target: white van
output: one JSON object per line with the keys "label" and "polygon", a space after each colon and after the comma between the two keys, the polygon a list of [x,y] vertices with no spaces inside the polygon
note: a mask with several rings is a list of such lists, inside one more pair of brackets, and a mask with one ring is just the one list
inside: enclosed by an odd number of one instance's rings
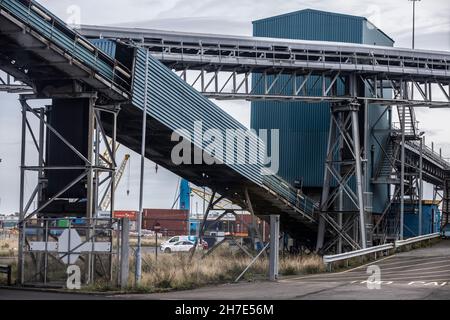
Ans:
{"label": "white van", "polygon": [[[166,248],[172,248],[172,247],[180,242],[189,242],[193,244],[194,244],[197,239],[197,236],[174,236],[160,245],[160,250],[164,252]],[[202,250],[207,250],[208,248],[208,244],[207,242],[203,240],[204,241],[199,241],[198,246],[198,247],[204,249]]]}
{"label": "white van", "polygon": [[195,242],[197,237],[195,236],[175,236],[173,237],[161,244],[163,246],[176,243],[180,241],[188,241]]}

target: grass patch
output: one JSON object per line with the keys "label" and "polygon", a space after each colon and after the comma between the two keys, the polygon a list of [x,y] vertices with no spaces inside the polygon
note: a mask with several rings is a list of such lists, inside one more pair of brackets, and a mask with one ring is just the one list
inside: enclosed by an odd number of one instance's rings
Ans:
{"label": "grass patch", "polygon": [[[147,247],[155,247],[156,245],[156,241],[155,237],[149,237],[147,238],[142,238],[141,240],[142,246]],[[129,241],[130,246],[137,246],[137,242],[138,242],[137,238],[130,238]],[[158,246],[162,244],[164,242],[169,239],[164,237],[162,238],[158,237]]]}
{"label": "grass patch", "polygon": [[12,238],[1,239],[0,242],[0,257],[13,257],[17,256],[18,252],[18,238],[16,237],[10,237]]}
{"label": "grass patch", "polygon": [[[217,250],[211,255],[201,260],[201,254],[196,255],[190,262],[188,254],[159,254],[157,262],[154,255],[144,255],[143,269],[142,289],[149,291],[185,290],[192,289],[204,286],[234,282],[251,261],[251,258],[238,252],[238,253],[233,252],[225,247]],[[314,255],[306,256],[288,256],[280,257],[280,275],[284,276],[293,275],[303,275],[324,272],[325,270],[321,257]],[[267,280],[269,263],[268,257],[260,257],[241,279],[245,281]],[[130,261],[130,265],[134,266],[134,261]],[[131,288],[132,284],[130,281],[129,285]]]}

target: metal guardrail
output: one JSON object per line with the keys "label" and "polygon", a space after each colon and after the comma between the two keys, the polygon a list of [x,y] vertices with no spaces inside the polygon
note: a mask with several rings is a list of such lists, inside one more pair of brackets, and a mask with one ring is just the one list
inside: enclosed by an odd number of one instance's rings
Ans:
{"label": "metal guardrail", "polygon": [[422,241],[431,240],[440,237],[440,233],[435,233],[431,234],[425,235],[403,240],[399,240],[394,243],[390,243],[378,246],[368,248],[349,252],[340,254],[332,255],[327,255],[323,257],[323,261],[326,266],[334,262],[347,260],[352,258],[361,257],[366,255],[385,251],[399,248],[403,246],[412,244],[417,243]]}
{"label": "metal guardrail", "polygon": [[328,255],[323,257],[324,264],[328,264],[333,262],[345,260],[353,258],[362,256],[373,253],[376,253],[389,250],[394,249],[394,243],[389,243],[391,244],[387,244],[368,248],[349,252],[335,255]]}
{"label": "metal guardrail", "polygon": [[7,285],[10,286],[11,286],[12,282],[12,270],[11,266],[4,265],[0,265],[0,273],[6,274],[7,276]]}
{"label": "metal guardrail", "polygon": [[434,239],[440,237],[440,233],[432,233],[434,234],[425,235],[412,238],[404,240],[399,240],[395,242],[395,248],[398,248],[407,245],[419,242],[426,240],[429,240]]}

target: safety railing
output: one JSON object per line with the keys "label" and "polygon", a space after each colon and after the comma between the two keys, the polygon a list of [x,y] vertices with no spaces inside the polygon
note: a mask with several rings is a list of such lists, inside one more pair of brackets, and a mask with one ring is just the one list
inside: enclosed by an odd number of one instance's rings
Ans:
{"label": "safety railing", "polygon": [[440,233],[432,233],[434,234],[430,234],[416,237],[407,239],[405,240],[399,240],[395,242],[395,248],[404,247],[402,246],[413,244],[424,241],[429,240],[435,239],[440,237]]}
{"label": "safety railing", "polygon": [[81,35],[67,26],[66,23],[58,18],[37,2],[29,0],[22,0],[18,1],[12,0],[2,0],[0,3],[0,9],[5,10],[15,18],[28,26],[39,34],[63,50],[73,58],[77,59],[90,68],[92,68],[97,74],[121,89],[127,92],[131,91],[131,72],[124,66],[97,48]]}
{"label": "safety railing", "polygon": [[[434,149],[426,145],[422,146],[423,153],[426,157],[427,156],[439,164],[443,166],[444,169],[450,168],[450,164],[446,158],[443,158],[441,154],[436,152]],[[412,147],[420,152],[420,142],[414,141],[407,141],[406,144]]]}
{"label": "safety railing", "polygon": [[388,243],[390,244],[386,244],[378,246],[368,248],[344,253],[333,255],[327,255],[323,257],[323,262],[327,265],[334,262],[343,261],[355,258],[364,256],[370,254],[374,254],[394,249],[395,247],[393,243]]}
{"label": "safety railing", "polygon": [[269,176],[263,176],[263,185],[264,185],[273,191],[279,196],[284,198],[285,200],[289,202],[291,206],[296,208],[300,211],[307,217],[311,220],[315,220],[314,214],[318,209],[317,203],[308,197],[298,190],[292,187],[289,183],[285,181],[280,177],[276,175],[271,175]]}
{"label": "safety railing", "polygon": [[438,238],[440,237],[440,233],[435,233],[407,239],[405,240],[399,240],[394,243],[390,243],[382,245],[339,254],[333,255],[327,255],[323,257],[323,261],[328,270],[331,271],[331,267],[333,263],[338,262],[344,262],[354,258],[363,257],[367,255],[374,254],[375,260],[379,253],[387,253],[391,250],[396,250],[404,246],[418,243],[423,241],[427,241]]}

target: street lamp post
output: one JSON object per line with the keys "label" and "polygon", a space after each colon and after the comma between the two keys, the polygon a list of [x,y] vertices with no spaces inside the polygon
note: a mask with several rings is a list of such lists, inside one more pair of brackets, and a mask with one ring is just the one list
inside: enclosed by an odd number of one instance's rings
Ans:
{"label": "street lamp post", "polygon": [[422,1],[420,0],[408,0],[413,2],[413,25],[412,42],[412,49],[415,49],[415,10],[416,2],[418,1]]}

